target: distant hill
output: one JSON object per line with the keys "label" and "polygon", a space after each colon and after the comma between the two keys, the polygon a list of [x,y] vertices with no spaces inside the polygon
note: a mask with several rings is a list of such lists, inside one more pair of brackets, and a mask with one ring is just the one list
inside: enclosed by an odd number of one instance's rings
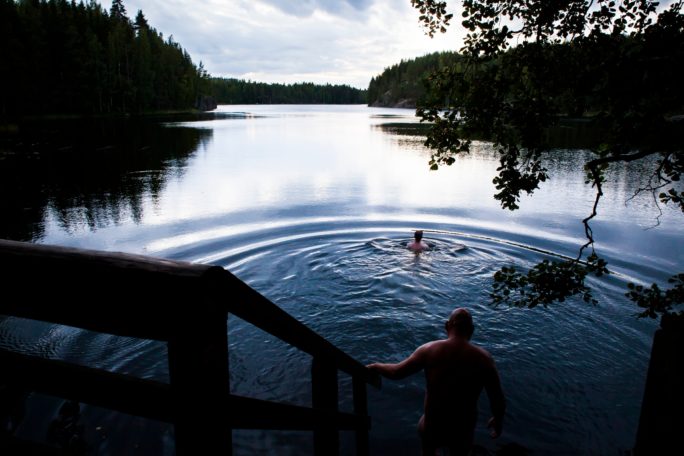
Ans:
{"label": "distant hill", "polygon": [[256,82],[229,78],[211,78],[211,93],[219,104],[363,104],[367,102],[366,91],[354,88],[347,85],[320,85],[312,83],[300,83],[288,84]]}
{"label": "distant hill", "polygon": [[424,78],[436,69],[456,63],[461,58],[456,52],[437,52],[413,59],[404,61],[387,68],[379,75],[371,79],[368,89],[368,105],[376,107],[394,107],[415,108],[417,102],[425,95]]}

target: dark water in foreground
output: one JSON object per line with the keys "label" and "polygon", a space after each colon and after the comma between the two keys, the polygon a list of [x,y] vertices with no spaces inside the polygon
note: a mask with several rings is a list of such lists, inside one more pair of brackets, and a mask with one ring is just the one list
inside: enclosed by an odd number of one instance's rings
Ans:
{"label": "dark water in foreground", "polygon": [[[456,305],[471,308],[477,327],[474,339],[496,358],[509,404],[504,434],[496,444],[490,441],[483,426],[489,416],[484,395],[476,442],[490,450],[513,441],[540,454],[616,454],[633,446],[654,324],[634,317],[635,309],[623,296],[626,281],[661,282],[684,266],[680,215],[665,209],[659,228],[650,229],[658,213],[648,197],[625,202],[639,182],[638,168],[619,168],[611,173],[594,227],[599,251],[617,274],[592,283],[600,303],[596,308],[574,300],[548,309],[519,310],[487,305],[492,273],[503,265],[530,266],[541,259],[575,254],[582,239],[581,219],[590,211],[593,193],[584,183],[581,165],[589,152],[559,149],[548,165],[554,177],[532,198],[523,198],[520,212],[504,212],[497,207],[491,182],[499,162],[487,144],[481,144],[450,168],[431,173],[427,168],[429,153],[418,138],[381,125],[412,121],[412,111],[358,107],[290,106],[221,106],[222,115],[180,122],[54,123],[18,142],[19,132],[1,147],[2,237],[45,243],[138,253],[222,265],[361,362],[401,360],[419,345],[442,335],[443,320]],[[166,348],[160,344],[11,319],[0,320],[0,346],[154,379],[167,381]],[[234,393],[304,405],[310,405],[309,357],[232,317],[229,323],[231,384]],[[370,390],[371,443],[374,454],[418,454],[415,426],[422,409],[423,379],[419,375],[400,382],[385,381],[382,391]],[[171,454],[174,446],[169,427],[85,406],[83,419],[91,449],[100,454]],[[234,431],[236,454],[307,454],[312,446],[308,433]],[[60,401],[34,396],[20,434],[40,440]],[[417,256],[404,249],[413,229],[424,229],[432,250]],[[341,408],[351,409],[349,379],[341,375]],[[343,435],[343,453],[352,452],[353,438]]]}

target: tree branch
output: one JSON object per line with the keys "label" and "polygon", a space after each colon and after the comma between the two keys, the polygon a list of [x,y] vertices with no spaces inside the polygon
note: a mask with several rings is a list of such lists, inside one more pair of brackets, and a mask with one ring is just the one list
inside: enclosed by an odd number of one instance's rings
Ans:
{"label": "tree branch", "polygon": [[669,160],[672,155],[671,151],[665,155],[654,172],[650,175],[647,183],[645,186],[637,188],[634,192],[631,197],[626,200],[625,205],[642,193],[647,191],[651,193],[655,207],[658,209],[659,213],[656,219],[656,223],[650,228],[654,228],[660,225],[660,220],[663,214],[657,195],[658,191],[671,184],[672,184],[672,181],[661,174],[665,165]]}
{"label": "tree branch", "polygon": [[591,247],[594,253],[594,241],[592,228],[589,223],[597,214],[597,209],[600,199],[603,195],[602,186],[602,178],[601,167],[612,163],[621,162],[630,162],[638,160],[657,153],[654,151],[641,151],[636,153],[626,154],[618,154],[602,157],[590,161],[584,166],[589,170],[593,182],[592,187],[596,187],[597,191],[591,214],[582,220],[584,227],[587,241],[580,249],[578,254],[577,261],[581,260],[583,253],[587,247]]}
{"label": "tree branch", "polygon": [[597,191],[591,214],[582,220],[585,230],[585,234],[587,241],[580,249],[578,254],[577,261],[581,260],[583,252],[587,247],[591,246],[593,254],[594,250],[593,244],[594,244],[593,232],[588,222],[597,215],[597,209],[600,199],[603,195],[602,188],[602,176],[597,164],[592,164],[593,160],[586,165],[589,169],[591,173],[593,181],[593,186],[596,186]]}
{"label": "tree branch", "polygon": [[653,155],[659,153],[659,152],[651,150],[645,150],[630,154],[617,154],[599,158],[589,161],[585,166],[588,168],[596,167],[601,165],[619,162],[630,162],[644,158],[648,156]]}

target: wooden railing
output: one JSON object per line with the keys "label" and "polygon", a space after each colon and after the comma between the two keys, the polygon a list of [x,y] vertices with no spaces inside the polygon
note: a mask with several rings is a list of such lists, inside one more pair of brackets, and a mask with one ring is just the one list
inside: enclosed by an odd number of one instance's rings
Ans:
{"label": "wooden railing", "polygon": [[[177,454],[232,454],[232,429],[313,430],[315,455],[339,454],[339,430],[355,430],[357,454],[368,454],[368,435],[370,420],[367,410],[366,384],[381,387],[380,377],[346,354],[221,267],[158,259],[136,255],[83,250],[0,240],[0,274],[4,296],[0,302],[0,314],[56,323],[114,335],[167,342],[168,349],[169,384],[0,349],[0,383],[20,384],[25,389],[173,424]],[[231,395],[229,381],[227,316],[229,312],[312,356],[312,408]],[[352,376],[354,413],[343,413],[338,410],[338,369]]]}

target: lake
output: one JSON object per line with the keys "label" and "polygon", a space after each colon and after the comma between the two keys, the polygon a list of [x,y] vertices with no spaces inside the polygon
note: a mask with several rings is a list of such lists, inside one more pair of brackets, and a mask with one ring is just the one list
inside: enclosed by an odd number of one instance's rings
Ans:
{"label": "lake", "polygon": [[[585,182],[582,166],[591,153],[580,149],[557,149],[547,163],[552,178],[532,197],[523,197],[518,212],[503,211],[492,197],[498,157],[489,143],[476,143],[470,155],[458,158],[453,166],[429,171],[429,153],[415,129],[400,125],[417,122],[411,110],[340,106],[220,106],[216,113],[183,118],[33,122],[7,134],[0,146],[2,237],[41,243],[135,253],[223,266],[362,363],[400,361],[421,344],[443,336],[443,323],[454,307],[469,307],[476,325],[473,341],[490,351],[498,365],[508,404],[503,436],[494,443],[487,435],[488,401],[483,393],[476,443],[489,451],[513,442],[540,454],[615,454],[633,447],[655,322],[635,318],[636,307],[623,296],[628,282],[663,284],[672,273],[684,270],[682,214],[666,206],[661,216],[648,194],[629,199],[643,180],[641,163],[611,169],[593,227],[599,254],[608,260],[612,276],[589,281],[600,304],[593,306],[574,299],[547,308],[521,309],[489,305],[493,272],[506,265],[528,267],[541,260],[575,256],[584,239],[581,219],[590,213],[595,193]],[[0,347],[164,381],[169,380],[164,344],[97,334],[77,329],[7,318],[0,321]],[[303,405],[310,405],[310,358],[231,316],[229,323],[231,386],[233,393]],[[369,388],[369,408],[372,419],[371,448],[373,454],[419,454],[416,424],[422,412],[424,379],[419,375],[400,381],[385,380],[381,391]],[[90,447],[99,454],[174,454],[171,427],[84,405],[82,421]],[[234,430],[235,454],[306,454],[312,450],[310,433]],[[19,435],[41,440],[61,402],[34,394]],[[423,229],[431,250],[416,256],[405,248],[415,229]],[[351,410],[351,380],[340,374],[341,409]],[[342,453],[353,452],[353,436],[342,433]]]}

